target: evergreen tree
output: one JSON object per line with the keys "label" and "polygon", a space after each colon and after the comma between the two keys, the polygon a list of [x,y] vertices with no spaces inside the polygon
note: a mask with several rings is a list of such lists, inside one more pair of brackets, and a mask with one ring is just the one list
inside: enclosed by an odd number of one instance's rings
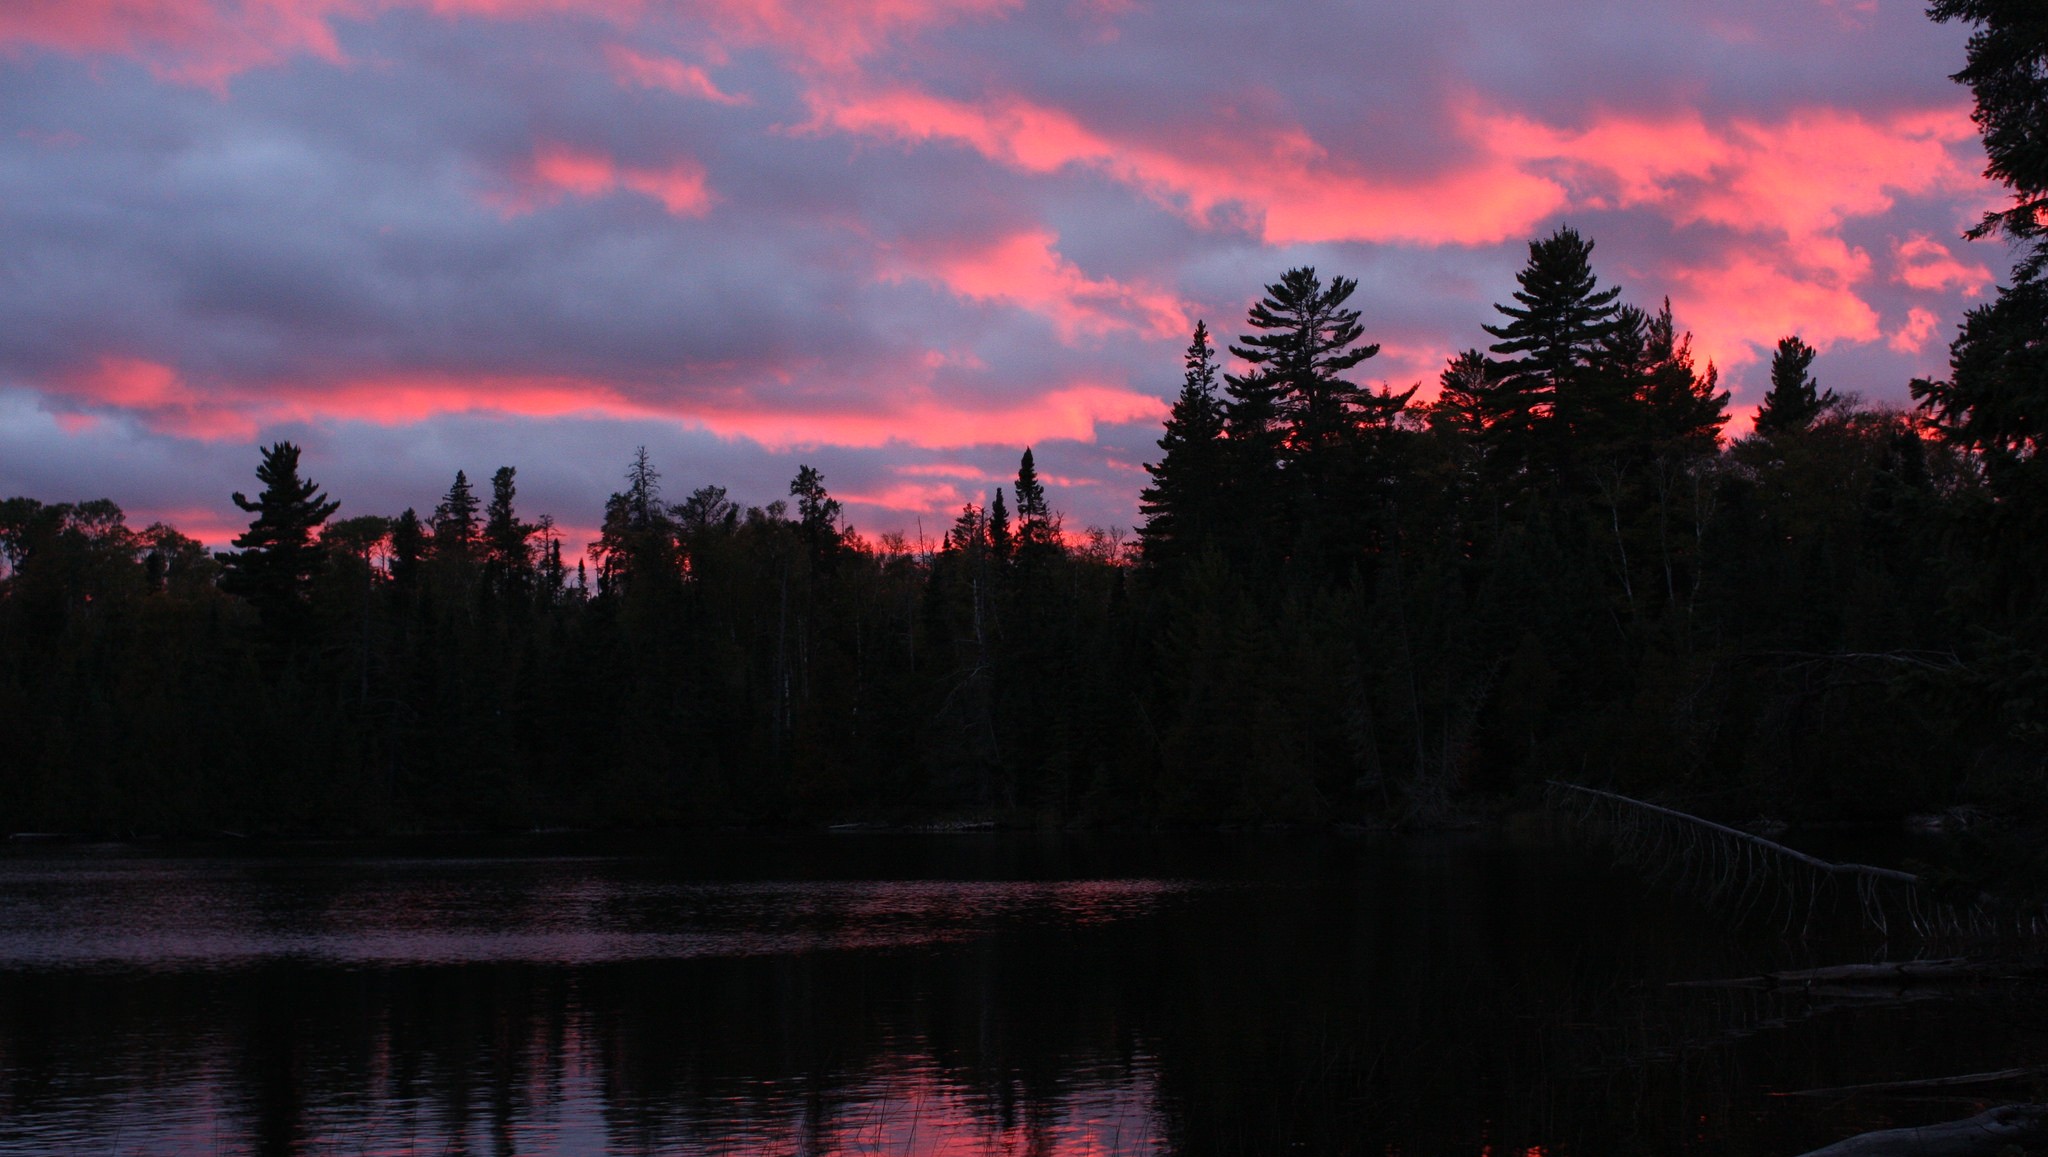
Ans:
{"label": "evergreen tree", "polygon": [[466,563],[472,560],[479,542],[478,501],[463,471],[458,470],[448,492],[437,506],[430,522],[434,555],[439,559],[455,563]]}
{"label": "evergreen tree", "polygon": [[[1697,368],[1691,347],[1692,334],[1677,331],[1670,300],[1666,298],[1658,314],[1646,318],[1644,329],[1644,360],[1639,380],[1631,400],[1639,406],[1643,416],[1640,434],[1653,454],[1697,458],[1713,453],[1719,444],[1720,432],[1727,420],[1728,391],[1718,390],[1718,372],[1711,362],[1703,371]],[[1823,400],[1823,404],[1833,404],[1831,392]]]}
{"label": "evergreen tree", "polygon": [[1306,460],[1338,441],[1351,430],[1370,401],[1370,393],[1339,376],[1380,352],[1378,344],[1364,343],[1359,311],[1343,307],[1358,285],[1352,278],[1334,277],[1326,288],[1312,266],[1288,270],[1249,311],[1246,323],[1257,332],[1246,334],[1229,351],[1254,367],[1254,375],[1265,378],[1273,389],[1278,418],[1287,426],[1287,455],[1294,461]]}
{"label": "evergreen tree", "polygon": [[1519,476],[1548,456],[1554,469],[1572,431],[1598,422],[1605,408],[1597,369],[1604,345],[1620,328],[1619,286],[1600,290],[1589,260],[1593,244],[1568,227],[1530,244],[1527,264],[1517,275],[1516,305],[1495,304],[1494,308],[1508,319],[1504,324],[1481,327],[1499,340],[1488,348],[1501,357],[1486,390],[1480,423],[1506,477]]}
{"label": "evergreen tree", "polygon": [[236,491],[231,498],[240,509],[257,515],[246,531],[232,542],[237,551],[221,555],[223,589],[246,598],[256,608],[272,632],[290,634],[303,624],[303,614],[312,583],[326,559],[317,537],[320,526],[340,507],[338,501],[329,501],[316,482],[299,478],[300,447],[281,441],[264,450],[256,474],[264,487],[253,501]]}
{"label": "evergreen tree", "polygon": [[1438,396],[1428,409],[1426,417],[1432,427],[1473,435],[1480,433],[1489,416],[1488,399],[1495,382],[1494,367],[1480,350],[1470,349],[1451,357],[1440,375]]}
{"label": "evergreen tree", "polygon": [[428,531],[410,506],[392,522],[389,572],[395,586],[402,590],[411,590],[418,581],[419,569],[428,552]]}
{"label": "evergreen tree", "polygon": [[1933,0],[1928,14],[1941,23],[1960,19],[1977,25],[1967,45],[1966,67],[1950,78],[1971,88],[1975,101],[1973,119],[1980,129],[1988,162],[1985,175],[2011,189],[2015,204],[2004,210],[1990,213],[1969,233],[1974,239],[1999,233],[2018,243],[2033,245],[2033,254],[2022,265],[2022,280],[2032,280],[2042,272],[2043,242],[2048,239],[2048,23],[2032,0]]}
{"label": "evergreen tree", "polygon": [[1174,558],[1195,556],[1216,535],[1223,509],[1224,491],[1228,483],[1224,409],[1216,394],[1217,372],[1214,349],[1205,323],[1198,322],[1184,357],[1184,379],[1158,444],[1163,452],[1160,462],[1144,466],[1153,481],[1140,494],[1140,510],[1146,520],[1140,531],[1145,561],[1156,567]]}
{"label": "evergreen tree", "polygon": [[1952,347],[1949,379],[1914,382],[1913,393],[1950,443],[1980,456],[1995,502],[2000,541],[2019,547],[2006,571],[2019,588],[2040,589],[2033,553],[2048,530],[2048,352],[2048,25],[2037,4],[2022,0],[1935,0],[1928,11],[1938,21],[1963,20],[1977,25],[1969,41],[1966,67],[1951,78],[1971,88],[1988,161],[1986,175],[2006,186],[2015,201],[2009,209],[1987,214],[1969,236],[2001,235],[2023,247],[2011,286],[2003,287],[1994,301],[1970,310]]}
{"label": "evergreen tree", "polygon": [[532,539],[538,527],[519,520],[514,506],[516,491],[514,466],[503,466],[492,477],[492,498],[486,509],[481,539],[487,569],[494,585],[507,590],[522,590],[531,585],[534,575]]}
{"label": "evergreen tree", "polygon": [[638,448],[626,473],[627,489],[609,496],[598,539],[590,548],[598,567],[598,591],[602,596],[619,597],[636,588],[665,587],[680,576],[676,525],[661,500],[658,472],[653,468],[644,445]]}
{"label": "evergreen tree", "polygon": [[1020,559],[1041,556],[1058,545],[1058,524],[1049,507],[1042,484],[1038,481],[1032,450],[1027,447],[1023,452],[1015,485],[1017,508],[1016,549]]}
{"label": "evergreen tree", "polygon": [[838,501],[830,497],[824,486],[822,473],[810,465],[801,465],[798,473],[790,484],[789,492],[797,501],[798,525],[815,566],[823,564],[833,556],[840,547],[844,533],[839,524],[842,508]]}
{"label": "evergreen tree", "polygon": [[1010,558],[1014,550],[1014,543],[1009,512],[1005,504],[1003,489],[999,485],[993,492],[987,511],[987,535],[992,553],[999,562]]}
{"label": "evergreen tree", "polygon": [[1755,432],[1765,438],[1805,432],[1823,414],[1841,403],[1833,390],[1822,391],[1808,371],[1818,351],[1794,334],[1779,340],[1770,368],[1770,385],[1759,406],[1755,419]]}

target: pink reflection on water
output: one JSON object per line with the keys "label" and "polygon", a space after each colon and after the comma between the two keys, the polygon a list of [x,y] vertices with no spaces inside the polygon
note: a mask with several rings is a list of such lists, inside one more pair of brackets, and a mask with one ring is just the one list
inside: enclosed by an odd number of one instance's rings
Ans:
{"label": "pink reflection on water", "polygon": [[86,965],[167,969],[235,966],[265,959],[288,958],[347,964],[519,962],[569,964],[877,949],[949,942],[984,933],[1000,921],[1026,919],[1089,926],[1143,915],[1187,885],[1158,879],[1035,881],[873,880],[710,883],[611,878],[569,866],[551,866],[528,879],[489,871],[467,876],[445,861],[420,871],[400,862],[352,876],[338,886],[331,877],[301,878],[261,866],[133,862],[44,874],[31,869],[0,870],[0,968]]}

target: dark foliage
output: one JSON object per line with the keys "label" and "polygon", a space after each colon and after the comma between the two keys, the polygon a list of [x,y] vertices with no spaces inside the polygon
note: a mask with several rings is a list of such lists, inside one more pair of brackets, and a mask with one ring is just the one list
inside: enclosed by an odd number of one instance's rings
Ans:
{"label": "dark foliage", "polygon": [[252,526],[219,561],[167,526],[132,532],[113,502],[0,501],[0,717],[8,743],[0,811],[16,829],[163,831],[705,824],[975,815],[1044,821],[1244,823],[1430,819],[1561,776],[1674,798],[1703,813],[1881,816],[1972,801],[2048,826],[2048,625],[2038,548],[2048,529],[2042,422],[2048,408],[2048,281],[2041,257],[2043,26],[2031,7],[1997,0],[1940,0],[1934,15],[1978,22],[1968,69],[1993,166],[2018,203],[1985,224],[2028,248],[2010,285],[1964,320],[1947,381],[1915,383],[1920,412],[1873,409],[1817,387],[1812,346],[1784,338],[1754,434],[1724,442],[1727,398],[1664,302],[1643,310],[1597,280],[1590,241],[1565,228],[1534,242],[1490,347],[1451,358],[1433,403],[1350,377],[1375,354],[1346,279],[1294,268],[1263,290],[1232,350],[1245,372],[1222,375],[1206,324],[1195,327],[1132,547],[1115,531],[1066,529],[1026,448],[1010,493],[967,505],[936,547],[855,532],[815,467],[800,466],[785,500],[746,509],[709,484],[671,505],[643,448],[604,507],[598,539],[571,569],[549,518],[521,518],[512,466],[497,469],[485,504],[460,471],[430,518],[334,515],[287,442],[264,451]]}

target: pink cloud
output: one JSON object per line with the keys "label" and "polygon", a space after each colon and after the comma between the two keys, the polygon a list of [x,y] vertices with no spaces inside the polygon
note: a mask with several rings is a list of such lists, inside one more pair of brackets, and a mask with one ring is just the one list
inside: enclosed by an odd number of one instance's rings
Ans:
{"label": "pink cloud", "polygon": [[1875,216],[1891,209],[1899,196],[1976,190],[1983,182],[1950,148],[1977,135],[1964,104],[1954,107],[1871,117],[1828,107],[1796,109],[1774,122],[1738,118],[1711,125],[1696,112],[1655,119],[1608,113],[1582,128],[1560,129],[1517,114],[1481,113],[1472,120],[1488,150],[1522,165],[1553,168],[1572,191],[1574,206],[1659,209],[1678,225],[1705,223],[1746,232],[1772,232],[1797,240],[1833,230],[1849,218]]}
{"label": "pink cloud", "polygon": [[327,380],[223,384],[196,391],[174,368],[156,362],[110,355],[50,385],[47,392],[64,412],[127,416],[155,431],[206,440],[249,440],[267,425],[283,422],[364,422],[394,427],[451,415],[673,422],[780,450],[805,446],[877,447],[892,444],[931,449],[1093,439],[1098,425],[1161,419],[1167,407],[1158,397],[1111,385],[1078,381],[1020,399],[993,402],[974,396],[942,396],[922,387],[899,390],[878,399],[852,394],[822,403],[816,398],[777,399],[724,390],[708,399],[643,397],[602,380],[551,376],[423,374],[391,374]]}
{"label": "pink cloud", "polygon": [[1478,157],[1475,164],[1418,180],[1388,180],[1332,153],[1299,128],[1289,127],[1247,138],[1242,134],[1181,141],[1119,139],[1099,133],[1065,110],[1010,96],[971,103],[898,87],[879,91],[813,91],[811,131],[832,129],[914,143],[941,142],[964,146],[1000,164],[1041,175],[1072,167],[1101,172],[1203,225],[1239,209],[1256,218],[1262,239],[1275,245],[1334,240],[1473,244],[1494,242],[1524,233],[1564,203],[1564,188],[1547,177],[1523,171],[1505,160]]}
{"label": "pink cloud", "polygon": [[484,193],[483,200],[506,216],[519,216],[557,203],[567,196],[588,198],[602,196],[622,189],[646,195],[660,202],[669,213],[679,216],[702,216],[714,204],[702,165],[685,157],[657,167],[622,166],[606,153],[557,142],[546,142],[536,147],[532,156],[522,168],[509,175],[511,188]]}
{"label": "pink cloud", "polygon": [[1896,243],[1894,252],[1898,265],[1896,280],[1912,288],[1930,291],[1940,291],[1952,285],[1960,289],[1964,297],[1976,297],[1993,279],[1990,269],[1981,264],[1967,264],[1955,257],[1948,247],[1923,234],[1915,234],[1902,243]]}
{"label": "pink cloud", "polygon": [[1909,309],[1908,320],[1886,340],[1890,349],[1906,353],[1918,353],[1922,351],[1940,324],[1939,317],[1931,311],[1918,307]]}
{"label": "pink cloud", "polygon": [[607,47],[606,56],[618,83],[660,89],[725,105],[747,105],[752,99],[744,95],[729,94],[719,89],[701,67],[670,58],[644,55],[620,45]]}
{"label": "pink cloud", "polygon": [[1878,314],[1854,289],[1856,262],[1849,258],[1832,268],[1803,266],[1786,254],[1741,250],[1707,266],[1674,270],[1672,296],[1680,305],[1681,321],[1696,333],[1699,356],[1726,367],[1756,360],[1758,349],[1786,335],[1798,334],[1822,350],[1839,341],[1872,341],[1880,336]]}
{"label": "pink cloud", "polygon": [[978,466],[965,463],[918,463],[898,465],[892,468],[894,473],[902,476],[952,478],[973,482],[989,482],[1000,481],[1000,476],[989,474]]}
{"label": "pink cloud", "polygon": [[903,482],[887,484],[878,489],[844,491],[837,495],[843,502],[894,511],[925,513],[951,511],[974,498],[951,484]]}
{"label": "pink cloud", "polygon": [[879,49],[891,36],[967,18],[993,16],[1015,8],[1022,0],[708,0],[701,11],[717,37],[764,46],[799,58],[826,71],[846,70]]}
{"label": "pink cloud", "polygon": [[1079,336],[1127,330],[1154,337],[1178,337],[1190,328],[1186,309],[1168,290],[1089,276],[1056,250],[1057,235],[1048,230],[1033,230],[999,238],[984,246],[929,255],[897,256],[883,274],[886,280],[922,279],[937,282],[956,295],[970,300],[1015,306],[1050,318],[1069,344]]}

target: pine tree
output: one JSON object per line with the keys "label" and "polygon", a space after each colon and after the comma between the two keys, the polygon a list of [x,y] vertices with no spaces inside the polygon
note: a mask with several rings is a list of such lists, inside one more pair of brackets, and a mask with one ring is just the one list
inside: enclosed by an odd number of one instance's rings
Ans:
{"label": "pine tree", "polygon": [[1160,462],[1144,467],[1154,480],[1140,494],[1140,510],[1146,521],[1139,531],[1146,564],[1158,567],[1172,558],[1192,557],[1216,537],[1222,513],[1227,476],[1224,409],[1216,394],[1217,370],[1214,350],[1205,323],[1198,322],[1184,357],[1184,379],[1158,444],[1163,452]]}
{"label": "pine tree", "polygon": [[1969,232],[1973,239],[2000,233],[2015,242],[2034,245],[2033,255],[2021,266],[2024,281],[2039,276],[2048,240],[2048,23],[2032,0],[1933,0],[1928,14],[1939,22],[1962,20],[1978,25],[1967,45],[1966,67],[1950,78],[1971,88],[1975,101],[1973,119],[1980,129],[1988,162],[1985,175],[2011,189],[2015,203],[2007,209],[1989,213]]}
{"label": "pine tree", "polygon": [[1440,375],[1438,397],[1427,408],[1426,418],[1433,428],[1453,430],[1471,435],[1480,433],[1488,417],[1487,398],[1495,383],[1494,367],[1480,350],[1469,349],[1450,358]]}
{"label": "pine tree", "polygon": [[[1643,435],[1653,453],[1693,459],[1714,453],[1718,446],[1722,427],[1726,424],[1729,393],[1718,389],[1718,372],[1711,362],[1704,370],[1697,369],[1691,346],[1692,334],[1678,332],[1669,298],[1665,299],[1659,313],[1646,319],[1644,327],[1644,364],[1632,400],[1642,412]],[[1828,393],[1824,402],[1831,404],[1834,396]]]}
{"label": "pine tree", "polygon": [[304,610],[314,577],[324,564],[324,552],[315,535],[321,526],[341,505],[328,499],[315,482],[298,477],[300,448],[289,442],[277,442],[263,452],[256,474],[265,485],[253,501],[236,491],[231,498],[240,509],[256,515],[248,530],[232,542],[238,551],[219,556],[225,569],[221,585],[227,592],[242,596],[256,607],[268,629],[289,634],[303,625]]}
{"label": "pine tree", "polygon": [[2015,549],[2012,577],[2024,588],[2040,589],[2033,553],[2048,532],[2048,372],[2048,23],[2031,0],[1935,0],[1928,11],[1937,21],[1964,20],[1978,25],[1969,41],[1966,67],[1951,78],[1971,87],[1988,162],[1986,175],[2008,187],[2015,202],[2009,209],[1988,214],[1969,234],[1974,238],[2000,234],[2024,248],[2011,285],[2001,288],[1995,301],[1970,310],[1952,347],[1949,379],[1913,382],[1912,394],[1939,425],[1945,440],[1982,457],[2002,541]]}
{"label": "pine tree", "polygon": [[801,465],[798,473],[790,484],[789,493],[797,499],[798,525],[815,566],[824,564],[835,554],[841,545],[844,533],[839,524],[842,508],[838,501],[830,497],[824,486],[822,472],[808,465]]}
{"label": "pine tree", "polygon": [[1333,444],[1354,426],[1371,395],[1340,375],[1380,352],[1378,344],[1364,343],[1359,311],[1343,307],[1358,285],[1354,279],[1334,277],[1326,288],[1312,266],[1288,270],[1249,311],[1246,323],[1257,332],[1246,334],[1229,351],[1254,367],[1254,375],[1265,378],[1273,389],[1277,416],[1287,427],[1288,456],[1298,462]]}
{"label": "pine tree", "polygon": [[1822,391],[1808,371],[1818,351],[1795,334],[1779,339],[1770,368],[1770,385],[1759,406],[1755,419],[1755,433],[1767,438],[1804,432],[1822,415],[1840,404],[1840,400],[1832,390]]}
{"label": "pine tree", "polygon": [[1606,344],[1620,327],[1619,287],[1599,288],[1589,260],[1594,245],[1569,228],[1560,228],[1546,239],[1530,242],[1528,262],[1517,275],[1516,305],[1496,304],[1494,308],[1508,319],[1504,324],[1481,326],[1499,341],[1489,347],[1492,353],[1505,356],[1496,363],[1480,417],[1500,473],[1512,478],[1548,460],[1552,470],[1562,467],[1563,448],[1574,428],[1594,423],[1605,408],[1597,368]]}

